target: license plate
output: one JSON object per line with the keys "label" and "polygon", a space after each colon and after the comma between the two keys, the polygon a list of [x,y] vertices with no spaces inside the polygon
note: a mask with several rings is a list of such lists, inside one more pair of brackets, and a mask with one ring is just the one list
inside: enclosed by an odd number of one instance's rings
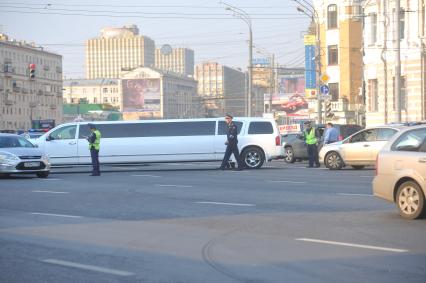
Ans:
{"label": "license plate", "polygon": [[40,162],[25,162],[24,165],[24,167],[30,168],[34,167],[38,167],[40,166]]}

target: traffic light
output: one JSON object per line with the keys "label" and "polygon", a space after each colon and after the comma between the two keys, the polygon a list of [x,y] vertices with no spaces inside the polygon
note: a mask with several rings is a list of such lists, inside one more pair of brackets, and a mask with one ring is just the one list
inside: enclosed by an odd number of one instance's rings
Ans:
{"label": "traffic light", "polygon": [[328,118],[332,118],[334,117],[334,113],[332,112],[332,108],[331,101],[327,100],[325,103],[325,109],[326,117]]}
{"label": "traffic light", "polygon": [[34,64],[30,64],[29,67],[29,78],[31,79],[35,79],[36,65]]}

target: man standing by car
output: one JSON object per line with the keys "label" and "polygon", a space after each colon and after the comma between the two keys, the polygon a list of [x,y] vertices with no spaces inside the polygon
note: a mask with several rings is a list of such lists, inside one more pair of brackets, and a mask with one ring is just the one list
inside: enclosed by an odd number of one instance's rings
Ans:
{"label": "man standing by car", "polygon": [[100,176],[99,155],[100,144],[101,134],[94,124],[88,124],[89,127],[91,131],[91,134],[87,139],[89,143],[89,150],[90,150],[93,169],[92,174],[89,176]]}
{"label": "man standing by car", "polygon": [[319,133],[316,129],[316,128],[312,126],[310,121],[308,121],[304,123],[304,132],[303,138],[306,142],[309,161],[309,166],[306,168],[313,168],[315,162],[315,167],[320,167],[317,144],[319,139]]}
{"label": "man standing by car", "polygon": [[227,145],[224,157],[221,165],[218,169],[225,170],[226,166],[232,153],[234,156],[238,164],[238,168],[234,169],[239,171],[243,169],[243,166],[241,161],[240,158],[238,147],[238,137],[237,139],[238,131],[237,126],[232,122],[233,118],[231,115],[225,115],[225,120],[227,124],[227,141],[224,143]]}
{"label": "man standing by car", "polygon": [[324,136],[324,145],[326,144],[330,144],[338,141],[338,132],[336,128],[334,128],[332,123],[330,121],[326,126],[326,130]]}

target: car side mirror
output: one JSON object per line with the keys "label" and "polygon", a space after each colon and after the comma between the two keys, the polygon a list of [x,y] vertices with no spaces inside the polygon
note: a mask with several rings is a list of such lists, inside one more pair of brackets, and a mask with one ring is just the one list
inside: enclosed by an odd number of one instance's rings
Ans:
{"label": "car side mirror", "polygon": [[50,135],[46,137],[46,141],[50,141],[55,139]]}

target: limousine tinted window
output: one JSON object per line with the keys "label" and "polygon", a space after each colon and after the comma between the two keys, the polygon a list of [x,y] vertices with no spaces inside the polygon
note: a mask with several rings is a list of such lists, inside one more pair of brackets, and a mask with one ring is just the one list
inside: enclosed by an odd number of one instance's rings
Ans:
{"label": "limousine tinted window", "polygon": [[[219,121],[218,130],[218,135],[226,135],[227,133],[227,126],[226,122],[222,121]],[[242,127],[243,123],[241,122],[235,121],[233,122],[237,127],[238,134],[240,134]]]}
{"label": "limousine tinted window", "polygon": [[[101,133],[102,138],[111,138],[134,137],[151,137],[174,136],[196,136],[215,135],[215,121],[201,121],[199,122],[169,122],[147,123],[128,123],[106,124],[99,124],[97,127]],[[80,129],[79,138],[83,138],[88,135],[88,125],[80,125]]]}
{"label": "limousine tinted window", "polygon": [[271,123],[269,122],[251,122],[249,126],[248,134],[273,134],[273,128]]}

